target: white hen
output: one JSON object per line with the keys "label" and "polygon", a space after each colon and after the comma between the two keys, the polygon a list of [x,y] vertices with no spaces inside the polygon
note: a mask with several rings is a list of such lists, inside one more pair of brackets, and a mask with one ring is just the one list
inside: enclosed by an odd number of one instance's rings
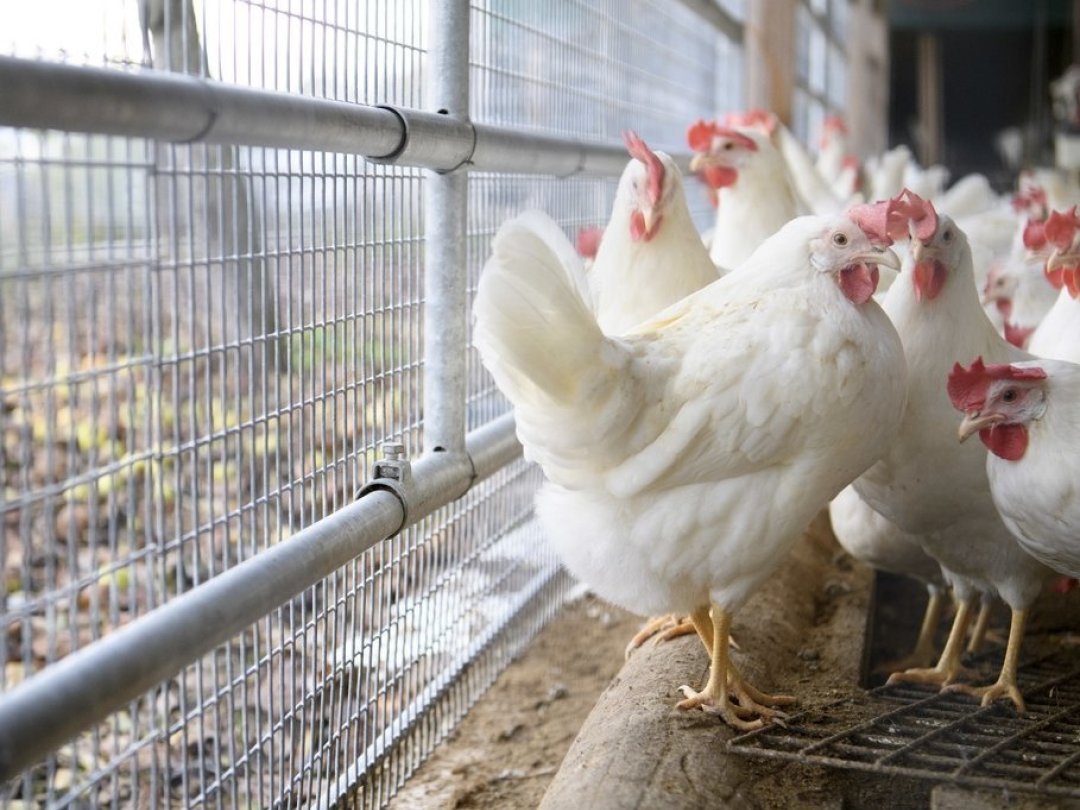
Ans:
{"label": "white hen", "polygon": [[1076,427],[1080,422],[1080,366],[1065,361],[1042,359],[1012,364],[985,365],[980,357],[967,369],[957,364],[949,378],[949,392],[955,407],[965,414],[958,433],[961,442],[977,432],[988,449],[987,468],[993,499],[1004,521],[1024,549],[1051,569],[1070,577],[1080,577],[1080,544],[1077,540],[1077,530],[1080,525],[1080,461]]}
{"label": "white hen", "polygon": [[708,254],[718,268],[735,268],[744,262],[763,242],[800,213],[795,194],[789,181],[783,159],[766,136],[750,128],[735,129],[700,120],[689,128],[688,137],[689,145],[696,153],[690,168],[701,173],[703,180],[717,195],[718,209]]}
{"label": "white hen", "polygon": [[820,507],[877,457],[893,438],[903,405],[904,365],[899,339],[872,297],[878,264],[895,261],[848,216],[796,219],[767,241],[743,266],[620,338],[604,336],[586,302],[586,287],[580,264],[561,231],[546,216],[532,211],[502,225],[483,273],[475,305],[475,343],[497,384],[515,405],[518,434],[529,458],[540,463],[548,480],[537,499],[538,514],[563,562],[604,597],[637,613],[689,612],[700,633],[712,641],[710,678],[701,692],[687,688],[683,708],[707,707],[740,729],[762,724],[784,700],[764,695],[745,682],[726,657],[731,616],[770,574]]}
{"label": "white hen", "polygon": [[621,176],[610,218],[587,276],[598,323],[605,334],[621,334],[673,303],[718,279],[718,273],[698,235],[687,206],[681,173],[667,153],[653,152],[637,134],[630,132],[623,136],[632,159]]}
{"label": "white hen", "polygon": [[1027,610],[1049,572],[1019,547],[995,511],[989,489],[984,448],[972,444],[956,448],[955,417],[944,383],[955,359],[980,355],[1005,362],[1023,356],[999,336],[984,314],[975,288],[971,254],[965,236],[947,216],[938,217],[932,206],[911,195],[912,263],[890,290],[883,305],[900,334],[908,364],[908,402],[899,438],[880,461],[854,483],[858,492],[872,507],[906,531],[920,536],[926,551],[938,561],[960,604],[944,651],[935,668],[894,673],[892,679],[947,685],[960,674],[964,637],[976,596],[983,594],[999,595],[1013,610],[1008,652],[998,682],[974,691],[987,702],[1003,696],[1011,697],[1021,711],[1024,705],[1016,683],[1016,665]]}

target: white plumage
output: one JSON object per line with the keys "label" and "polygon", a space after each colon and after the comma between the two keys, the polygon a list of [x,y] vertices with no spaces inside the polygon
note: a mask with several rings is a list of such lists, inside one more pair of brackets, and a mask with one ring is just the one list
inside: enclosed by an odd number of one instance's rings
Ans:
{"label": "white plumage", "polygon": [[[903,407],[904,365],[899,340],[884,314],[872,300],[855,307],[839,286],[836,274],[851,263],[886,261],[849,218],[800,218],[788,224],[733,273],[667,309],[621,338],[604,336],[586,303],[586,287],[579,261],[556,225],[535,211],[504,224],[497,235],[477,294],[475,343],[497,383],[515,405],[518,433],[528,457],[540,463],[548,480],[538,498],[538,513],[558,552],[570,569],[606,598],[638,613],[690,612],[698,625],[713,604],[713,667],[709,685],[684,704],[714,706],[730,723],[745,725],[745,707],[766,698],[748,686],[726,662],[727,618],[766,579],[819,508],[879,456],[894,434]],[[743,690],[737,708],[728,702],[727,689]],[[844,248],[827,241],[843,230]],[[756,705],[757,716],[769,716],[765,706]]]}
{"label": "white plumage", "polygon": [[[999,596],[1021,617],[1011,642],[1020,643],[1023,612],[1033,602],[1048,572],[1016,544],[994,508],[986,475],[985,449],[976,445],[956,446],[954,413],[944,384],[954,359],[980,355],[997,360],[1017,359],[1020,352],[1003,340],[986,318],[975,290],[971,253],[963,232],[947,217],[936,218],[924,209],[913,228],[912,260],[890,290],[883,306],[900,333],[908,365],[908,402],[899,437],[880,460],[855,482],[855,488],[868,504],[907,532],[919,535],[926,551],[939,562],[961,605],[945,650],[936,668],[893,674],[904,679],[947,684],[959,673],[964,632],[975,596],[986,593]],[[999,683],[980,694],[989,700],[1007,693],[1022,706],[1013,671],[1003,670]]]}

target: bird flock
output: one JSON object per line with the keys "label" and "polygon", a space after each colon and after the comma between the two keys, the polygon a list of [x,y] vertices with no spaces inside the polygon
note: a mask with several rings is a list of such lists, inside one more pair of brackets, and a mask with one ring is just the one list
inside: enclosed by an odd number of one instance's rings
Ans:
{"label": "bird flock", "polygon": [[[767,694],[748,682],[728,655],[732,616],[775,571],[813,517],[827,504],[836,536],[849,553],[875,567],[915,578],[928,587],[928,605],[920,640],[889,678],[970,693],[985,702],[1006,698],[1024,711],[1015,673],[1028,609],[1050,577],[1080,577],[1080,456],[1075,449],[1080,404],[1080,189],[1053,171],[1026,172],[1013,196],[1000,196],[977,174],[946,187],[947,170],[919,167],[904,146],[862,163],[851,157],[843,121],[827,118],[816,162],[774,114],[755,110],[689,126],[690,164],[716,208],[715,225],[702,235],[691,220],[681,172],[673,159],[630,132],[624,136],[629,157],[606,226],[581,229],[575,246],[547,214],[528,210],[501,225],[480,280],[474,307],[474,343],[496,383],[514,405],[518,438],[547,479],[535,499],[537,515],[566,567],[604,598],[651,619],[631,643],[695,632],[711,655],[708,681],[699,689],[683,686],[680,708],[713,712],[740,730],[782,721],[794,696]],[[1003,600],[1013,614],[1000,677],[991,685],[972,685],[960,657],[980,643],[993,600]],[[958,606],[945,647],[937,652],[934,635],[949,590]]]}

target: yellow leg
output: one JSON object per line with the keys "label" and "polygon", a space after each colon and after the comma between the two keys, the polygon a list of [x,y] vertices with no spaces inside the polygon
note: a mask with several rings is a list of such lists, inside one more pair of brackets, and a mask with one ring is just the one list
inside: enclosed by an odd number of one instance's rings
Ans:
{"label": "yellow leg", "polygon": [[992,685],[980,687],[957,684],[949,687],[949,691],[955,691],[981,698],[981,703],[985,706],[998,699],[1007,698],[1012,700],[1019,714],[1025,713],[1025,704],[1017,684],[1017,673],[1019,657],[1026,621],[1026,610],[1014,610],[1011,617],[1010,630],[1004,661],[997,681]]}
{"label": "yellow leg", "polygon": [[950,684],[959,676],[968,673],[960,663],[967,627],[971,618],[972,600],[960,603],[945,647],[936,666],[929,668],[915,668],[893,673],[888,680],[888,684],[901,683],[920,683],[944,686]]}
{"label": "yellow leg", "polygon": [[980,652],[985,642],[993,605],[991,599],[984,599],[981,603],[980,610],[973,628],[967,648],[968,653],[974,655]]}
{"label": "yellow leg", "polygon": [[941,591],[935,591],[930,594],[920,630],[914,649],[909,655],[897,661],[893,661],[880,666],[877,671],[888,671],[892,672],[919,667],[923,668],[927,667],[934,661],[935,651],[934,637],[945,606],[945,594]]}
{"label": "yellow leg", "polygon": [[[719,715],[730,725],[740,730],[749,730],[762,727],[765,722],[785,715],[766,704],[770,700],[774,705],[783,705],[794,700],[785,696],[768,696],[746,683],[730,661],[728,652],[731,616],[719,606],[714,604],[711,613],[705,606],[695,610],[690,618],[701,636],[711,635],[711,657],[709,677],[705,686],[699,693],[688,686],[679,687],[687,698],[677,704],[678,708],[685,709],[699,708]],[[759,702],[754,696],[764,699]]]}

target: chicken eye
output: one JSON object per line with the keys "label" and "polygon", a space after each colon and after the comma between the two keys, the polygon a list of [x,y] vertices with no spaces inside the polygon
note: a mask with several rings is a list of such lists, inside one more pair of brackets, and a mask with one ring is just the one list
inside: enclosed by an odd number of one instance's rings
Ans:
{"label": "chicken eye", "polygon": [[1010,403],[1016,400],[1017,393],[1015,389],[1010,388],[1005,390],[1002,396],[1002,400],[1007,403]]}
{"label": "chicken eye", "polygon": [[950,230],[946,230],[943,235],[943,240],[947,243],[952,241],[953,237],[953,232]]}
{"label": "chicken eye", "polygon": [[849,240],[846,234],[840,233],[836,233],[832,238],[833,244],[839,247],[843,247],[847,245]]}

